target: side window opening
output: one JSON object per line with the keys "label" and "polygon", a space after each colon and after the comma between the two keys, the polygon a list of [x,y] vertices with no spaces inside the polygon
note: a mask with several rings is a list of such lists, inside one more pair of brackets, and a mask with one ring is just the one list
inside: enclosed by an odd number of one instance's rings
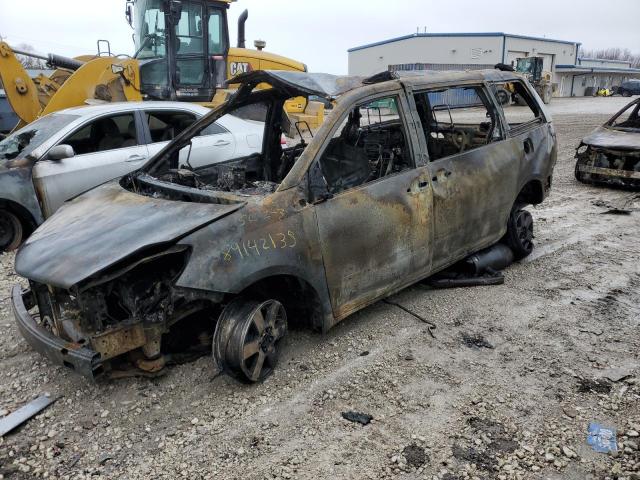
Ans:
{"label": "side window opening", "polygon": [[129,147],[137,145],[137,131],[133,113],[126,114],[100,118],[87,125],[64,139],[61,143],[72,146],[77,156],[87,154]]}
{"label": "side window opening", "polygon": [[617,115],[611,120],[609,124],[611,127],[623,130],[629,129],[630,130],[635,130],[640,129],[640,103],[632,104],[625,108],[622,112]]}
{"label": "side window opening", "polygon": [[498,83],[493,84],[492,88],[496,97],[502,108],[509,130],[513,130],[526,129],[534,126],[542,122],[542,113],[537,103],[523,84],[519,80],[514,82]]}
{"label": "side window opening", "polygon": [[196,117],[194,114],[182,112],[156,112],[146,111],[146,119],[153,143],[173,140],[176,136],[196,121]]}
{"label": "side window opening", "polygon": [[336,132],[319,161],[319,167],[329,192],[333,194],[368,183],[414,167],[405,127],[399,115],[398,98],[394,96],[380,99],[358,105],[351,111]]}
{"label": "side window opening", "polygon": [[432,91],[417,93],[415,97],[416,107],[421,120],[427,142],[429,156],[432,161],[466,152],[503,138],[495,110],[481,87],[477,86],[459,86]]}

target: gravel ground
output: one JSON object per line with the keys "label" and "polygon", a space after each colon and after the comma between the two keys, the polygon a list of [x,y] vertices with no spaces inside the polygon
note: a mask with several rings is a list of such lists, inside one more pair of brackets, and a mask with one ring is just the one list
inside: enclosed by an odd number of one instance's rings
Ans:
{"label": "gravel ground", "polygon": [[[159,379],[129,379],[92,384],[44,361],[25,344],[15,327],[6,297],[12,284],[21,280],[13,274],[11,254],[0,257],[0,417],[45,391],[62,396],[57,403],[0,441],[0,478],[209,479],[339,478],[360,479],[640,479],[640,321],[639,210],[629,215],[603,215],[609,205],[640,208],[640,200],[632,193],[578,185],[573,177],[573,151],[580,138],[626,103],[626,98],[555,99],[551,106],[561,143],[553,193],[543,205],[534,209],[537,248],[529,258],[507,269],[505,285],[441,291],[415,286],[395,295],[392,300],[438,324],[434,339],[429,336],[426,325],[397,307],[382,301],[353,316],[326,335],[295,331],[289,336],[278,371],[262,385],[248,386],[214,375],[209,357],[171,369]],[[586,443],[588,425],[593,421],[618,429],[618,455],[595,453]],[[340,413],[353,410],[374,416],[366,427],[343,419]]]}

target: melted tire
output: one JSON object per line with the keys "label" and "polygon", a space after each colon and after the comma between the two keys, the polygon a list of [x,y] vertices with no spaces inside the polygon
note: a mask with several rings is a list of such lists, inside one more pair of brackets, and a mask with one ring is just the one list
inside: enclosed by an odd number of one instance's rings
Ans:
{"label": "melted tire", "polygon": [[0,252],[9,252],[15,250],[19,247],[23,240],[24,230],[22,224],[16,215],[6,210],[0,210]]}
{"label": "melted tire", "polygon": [[507,229],[503,242],[511,248],[514,254],[514,258],[518,260],[522,259],[530,255],[534,248],[534,242],[533,217],[529,211],[521,209],[514,209],[509,217]]}

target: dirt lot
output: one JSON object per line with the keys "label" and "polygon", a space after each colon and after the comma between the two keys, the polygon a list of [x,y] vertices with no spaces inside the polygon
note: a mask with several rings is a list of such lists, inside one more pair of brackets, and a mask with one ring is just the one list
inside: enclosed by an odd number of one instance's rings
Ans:
{"label": "dirt lot", "polygon": [[[0,257],[0,416],[45,391],[62,396],[57,403],[0,442],[0,478],[217,479],[330,478],[473,479],[640,479],[640,271],[639,210],[627,215],[608,215],[606,204],[640,209],[640,200],[631,193],[578,185],[573,177],[573,151],[580,138],[626,103],[627,99],[555,99],[551,107],[561,143],[553,193],[543,205],[534,209],[537,247],[530,259],[508,268],[503,286],[438,291],[415,285],[391,299],[437,324],[436,339],[430,338],[425,324],[396,306],[381,301],[344,322],[327,335],[293,331],[288,340],[279,369],[263,385],[247,386],[213,374],[210,358],[173,368],[162,379],[129,379],[92,384],[44,361],[26,345],[16,330],[6,297],[12,284],[19,280],[12,272],[12,255]],[[588,424],[593,421],[618,429],[619,455],[595,453],[586,443]],[[367,427],[344,420],[340,413],[353,410],[374,416]]]}

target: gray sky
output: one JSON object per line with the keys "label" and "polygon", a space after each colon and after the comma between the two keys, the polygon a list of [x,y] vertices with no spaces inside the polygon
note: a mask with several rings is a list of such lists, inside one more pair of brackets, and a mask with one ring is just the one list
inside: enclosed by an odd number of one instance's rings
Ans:
{"label": "gray sky", "polygon": [[[257,38],[267,40],[267,50],[305,62],[312,71],[324,71],[332,73],[347,73],[347,48],[416,32],[417,26],[430,32],[502,32],[582,42],[585,48],[623,47],[640,54],[640,0],[581,1],[545,0],[506,2],[502,0],[458,0],[454,2],[445,0],[321,0],[240,0],[230,8],[231,39],[235,45],[237,16],[247,7],[250,13],[247,28],[248,46]],[[0,0],[0,34],[13,44],[30,43],[39,51],[63,54],[72,56],[95,52],[97,38],[110,39],[114,53],[133,53],[132,31],[124,19],[124,0]]]}

